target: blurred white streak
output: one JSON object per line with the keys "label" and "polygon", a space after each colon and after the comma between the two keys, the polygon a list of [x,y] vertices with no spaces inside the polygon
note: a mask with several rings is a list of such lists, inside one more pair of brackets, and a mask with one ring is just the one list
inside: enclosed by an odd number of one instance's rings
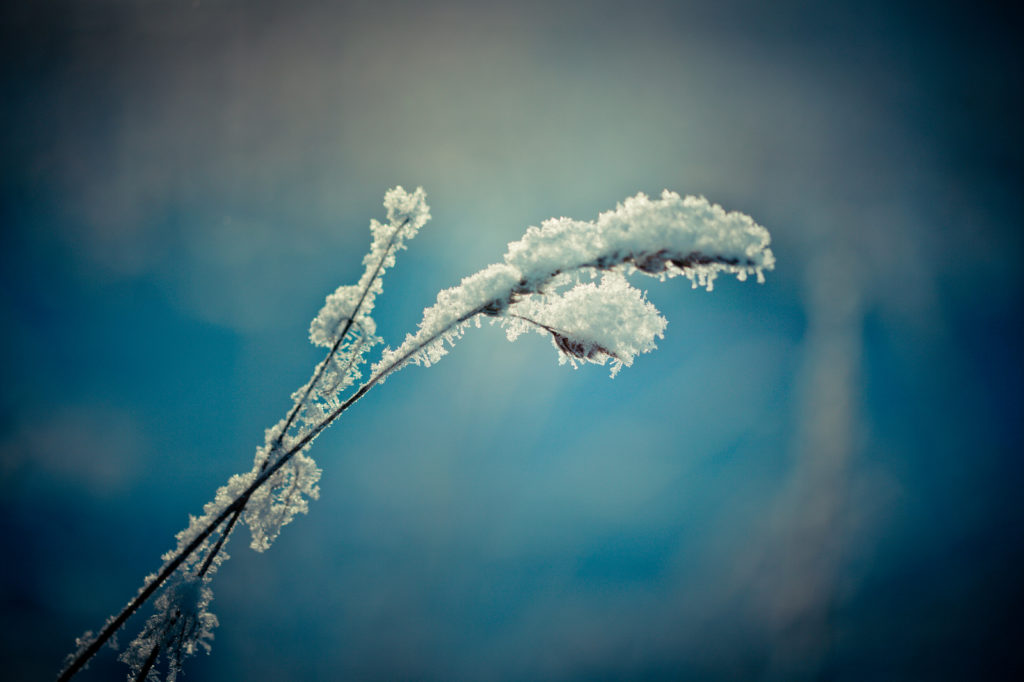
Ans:
{"label": "blurred white streak", "polygon": [[857,521],[852,508],[852,464],[861,444],[861,371],[864,306],[861,265],[855,249],[835,242],[822,248],[806,269],[805,298],[809,324],[798,390],[799,406],[792,470],[767,517],[759,543],[744,560],[741,579],[752,587],[754,624],[764,630],[768,643],[766,678],[783,680],[817,678],[835,637],[832,617],[839,595],[841,573]]}
{"label": "blurred white streak", "polygon": [[50,480],[45,487],[51,487],[54,483],[69,484],[97,498],[112,496],[132,488],[139,474],[138,463],[145,460],[141,455],[147,447],[140,429],[129,413],[109,407],[76,406],[59,408],[52,413],[26,419],[16,426],[0,444],[0,478],[6,487],[23,485],[27,479],[39,477]]}

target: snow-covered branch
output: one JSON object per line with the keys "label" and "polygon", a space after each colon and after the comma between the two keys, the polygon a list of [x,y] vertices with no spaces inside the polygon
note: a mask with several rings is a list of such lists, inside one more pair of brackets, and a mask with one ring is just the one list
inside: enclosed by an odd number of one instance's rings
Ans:
{"label": "snow-covered branch", "polygon": [[183,658],[209,646],[216,618],[207,610],[213,595],[209,583],[226,556],[222,548],[239,518],[252,529],[252,548],[263,552],[297,514],[308,512],[308,500],[317,497],[320,470],[307,453],[314,439],[360,398],[399,369],[411,363],[428,366],[438,361],[471,324],[485,319],[502,324],[510,341],[531,329],[550,336],[562,363],[611,363],[612,376],[642,353],[652,351],[668,323],[642,293],[625,278],[634,273],[664,280],[681,275],[710,290],[719,273],[733,274],[742,281],[752,274],[760,283],[775,264],[768,232],[745,215],[726,211],[702,198],[680,196],[667,190],[655,201],[640,193],[590,222],[557,217],[527,230],[523,238],[510,244],[502,262],[487,267],[438,294],[436,303],[425,310],[419,328],[394,349],[386,348],[363,384],[346,395],[358,379],[368,351],[379,341],[371,314],[385,274],[405,245],[431,217],[422,188],[410,193],[397,186],[384,196],[388,222],[371,221],[372,246],[363,260],[366,269],[356,285],[342,286],[330,295],[309,328],[312,343],[330,349],[307,383],[293,394],[293,403],[285,418],[267,431],[250,471],[233,476],[177,536],[177,547],[163,556],[164,566],[145,581],[137,596],[96,635],[83,636],[59,679],[70,679],[103,646],[138,608],[163,587],[154,613],[121,657],[138,679],[155,680],[158,660],[165,659],[170,681],[179,673]]}

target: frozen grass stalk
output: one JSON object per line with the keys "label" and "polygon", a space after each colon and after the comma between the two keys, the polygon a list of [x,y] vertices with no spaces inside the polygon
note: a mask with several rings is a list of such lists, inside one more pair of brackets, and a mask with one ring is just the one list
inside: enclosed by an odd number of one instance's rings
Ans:
{"label": "frozen grass stalk", "polygon": [[252,549],[264,552],[296,514],[308,512],[308,500],[317,498],[320,470],[308,453],[312,441],[363,395],[407,364],[428,366],[437,362],[470,325],[486,320],[503,325],[510,341],[531,330],[551,338],[561,364],[609,364],[612,377],[639,354],[653,350],[668,322],[626,277],[635,273],[664,280],[681,275],[710,291],[719,273],[764,281],[764,272],[775,267],[768,231],[740,212],[727,212],[701,197],[684,197],[666,190],[658,200],[639,193],[590,222],[557,217],[529,229],[520,241],[510,243],[502,261],[487,267],[438,294],[436,303],[426,309],[417,330],[395,348],[385,348],[364,382],[356,388],[369,351],[380,342],[371,314],[385,274],[406,244],[431,217],[422,187],[411,193],[398,186],[385,194],[386,223],[371,220],[372,245],[363,260],[365,271],[357,283],[333,291],[310,326],[310,341],[329,350],[306,383],[292,395],[292,405],[283,419],[267,431],[249,472],[234,475],[177,536],[177,547],[164,555],[162,568],[146,578],[136,596],[96,634],[83,634],[58,679],[67,680],[77,673],[144,603],[159,592],[153,613],[119,658],[130,667],[129,680],[158,680],[161,664],[169,681],[176,680],[184,659],[200,650],[209,651],[217,619],[210,611],[212,577],[226,558],[225,544],[240,520],[250,528]]}

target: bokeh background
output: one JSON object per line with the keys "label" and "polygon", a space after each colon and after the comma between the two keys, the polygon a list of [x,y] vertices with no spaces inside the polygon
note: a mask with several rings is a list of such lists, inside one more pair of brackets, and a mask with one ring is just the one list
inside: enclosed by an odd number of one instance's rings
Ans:
{"label": "bokeh background", "polygon": [[[507,243],[551,215],[590,219],[636,191],[694,193],[751,215],[771,231],[779,266],[764,285],[721,280],[710,295],[679,282],[637,281],[670,320],[659,349],[610,381],[606,368],[558,366],[551,343],[535,335],[509,345],[499,328],[474,329],[436,368],[408,368],[371,393],[316,443],[323,496],[261,556],[238,533],[214,588],[219,627],[212,655],[191,659],[186,680],[1009,679],[1021,672],[1024,508],[1021,503],[1022,112],[1020,22],[983,4],[930,2],[352,2],[49,0],[5,4],[0,12],[0,221],[0,538],[0,655],[6,680],[50,679],[82,630],[97,628],[131,596],[179,530],[230,474],[247,468],[265,427],[278,420],[320,356],[305,334],[326,293],[355,278],[386,188],[425,186],[434,217],[388,276],[376,313],[383,336],[396,344],[441,289],[500,257]],[[125,670],[108,649],[80,679],[119,679]]]}

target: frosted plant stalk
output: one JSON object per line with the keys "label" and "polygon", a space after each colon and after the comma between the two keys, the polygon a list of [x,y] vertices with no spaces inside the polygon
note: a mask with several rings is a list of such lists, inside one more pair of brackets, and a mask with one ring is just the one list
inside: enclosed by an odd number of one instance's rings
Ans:
{"label": "frosted plant stalk", "polygon": [[222,548],[240,519],[252,530],[251,548],[264,552],[294,515],[308,512],[308,500],[317,497],[320,470],[306,452],[314,439],[362,396],[409,363],[430,366],[438,361],[471,324],[486,320],[503,325],[510,341],[531,330],[550,336],[562,364],[610,363],[612,377],[638,355],[653,350],[668,322],[625,277],[636,273],[664,280],[681,275],[710,291],[719,273],[733,274],[742,281],[752,274],[760,283],[775,264],[768,232],[744,214],[726,211],[701,197],[684,197],[667,190],[656,201],[640,193],[590,222],[558,217],[528,229],[523,238],[510,244],[502,262],[487,267],[438,294],[436,303],[425,310],[419,328],[394,349],[385,348],[363,385],[345,396],[358,379],[368,351],[380,341],[371,315],[386,270],[394,265],[396,254],[431,217],[422,188],[410,193],[398,186],[385,194],[388,223],[371,222],[372,246],[363,261],[366,268],[357,285],[340,287],[329,296],[310,328],[310,341],[330,349],[307,383],[293,394],[293,403],[285,418],[268,430],[250,471],[233,476],[177,537],[177,547],[163,556],[164,566],[145,581],[137,596],[95,636],[84,634],[59,679],[70,679],[160,587],[165,588],[143,630],[122,655],[137,680],[157,680],[155,665],[162,656],[167,662],[168,680],[174,680],[184,657],[208,648],[216,618],[209,611],[212,575],[227,557]]}

